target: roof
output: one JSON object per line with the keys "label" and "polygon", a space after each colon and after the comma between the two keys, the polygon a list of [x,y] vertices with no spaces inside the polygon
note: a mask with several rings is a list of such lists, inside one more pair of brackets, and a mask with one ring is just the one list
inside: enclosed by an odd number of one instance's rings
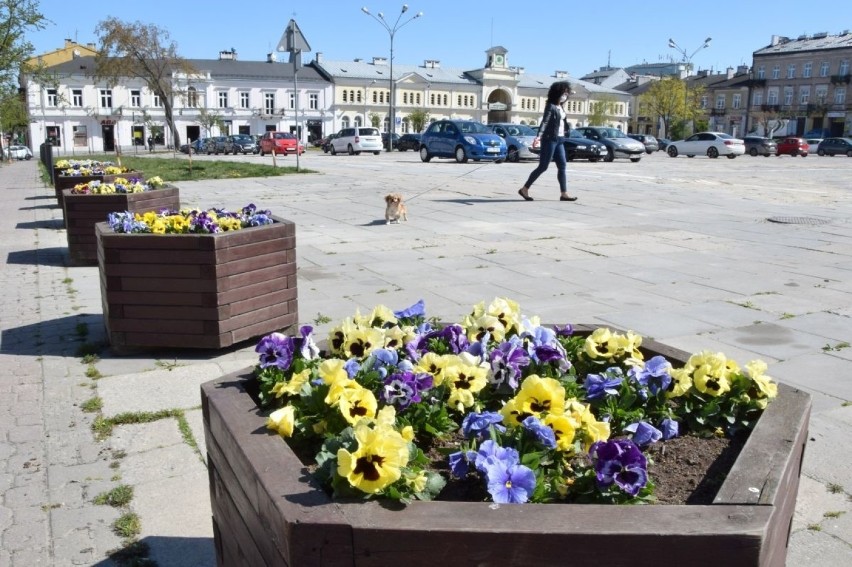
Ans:
{"label": "roof", "polygon": [[755,56],[763,55],[784,54],[807,51],[848,48],[852,47],[852,32],[847,30],[837,35],[830,35],[824,32],[811,35],[802,35],[795,39],[779,36],[773,36],[772,41],[769,45],[753,52]]}

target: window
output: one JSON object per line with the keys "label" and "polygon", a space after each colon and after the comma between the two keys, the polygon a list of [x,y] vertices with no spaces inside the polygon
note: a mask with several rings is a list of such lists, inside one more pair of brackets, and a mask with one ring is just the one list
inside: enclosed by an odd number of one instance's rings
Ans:
{"label": "window", "polygon": [[153,106],[156,107],[163,107],[163,104],[161,99],[159,95],[154,93],[153,98]]}
{"label": "window", "polygon": [[462,105],[462,95],[457,95],[457,106],[461,107]]}
{"label": "window", "polygon": [[421,95],[420,93],[416,93],[416,104],[419,105],[421,104]]}
{"label": "window", "polygon": [[763,103],[763,93],[761,92],[755,92],[753,96],[753,105],[756,106],[761,106]]}
{"label": "window", "polygon": [[87,134],[87,128],[85,125],[73,126],[73,145],[76,147],[87,147],[88,143]]}
{"label": "window", "polygon": [[794,64],[788,64],[787,69],[787,73],[786,78],[791,79],[795,78],[795,73],[796,65]]}
{"label": "window", "polygon": [[141,101],[141,89],[132,89],[130,92],[130,107],[138,108],[142,106]]}
{"label": "window", "polygon": [[372,94],[372,100],[373,104],[376,104],[378,99],[377,97],[378,97],[377,91],[374,90]]}
{"label": "window", "polygon": [[449,101],[448,96],[449,95],[445,94],[443,96],[443,106],[449,106]]}
{"label": "window", "polygon": [[71,89],[72,99],[72,106],[79,108],[83,106],[83,89]]}
{"label": "window", "polygon": [[793,91],[793,87],[784,87],[784,100],[783,104],[787,106],[792,105],[793,101],[794,92]]}
{"label": "window", "polygon": [[767,104],[772,105],[778,105],[778,88],[768,89],[767,96]]}
{"label": "window", "polygon": [[46,91],[46,107],[56,107],[58,104],[58,96],[57,89],[53,88],[47,88]]}
{"label": "window", "polygon": [[193,108],[198,107],[198,96],[196,88],[190,86],[187,90],[187,106]]}
{"label": "window", "polygon": [[766,79],[765,74],[765,67],[760,65],[757,69],[757,79],[762,80]]}
{"label": "window", "polygon": [[849,61],[847,60],[843,60],[840,62],[839,69],[839,75],[844,76],[848,75],[849,73]]}
{"label": "window", "polygon": [[272,115],[275,111],[275,93],[264,93],[264,108],[263,113],[267,115]]}
{"label": "window", "polygon": [[433,92],[430,96],[430,105],[434,106],[435,104],[435,100],[436,96]]}
{"label": "window", "polygon": [[846,87],[836,87],[834,94],[834,104],[839,105],[845,104]]}
{"label": "window", "polygon": [[218,94],[218,108],[228,108],[228,91],[218,91],[217,96]]}
{"label": "window", "polygon": [[715,108],[720,110],[725,108],[725,95],[723,94],[718,94],[716,98]]}
{"label": "window", "polygon": [[780,65],[774,65],[772,69],[771,79],[779,79],[780,77]]}
{"label": "window", "polygon": [[61,128],[58,126],[46,126],[46,136],[47,140],[51,142],[52,145],[57,146],[61,146]]}
{"label": "window", "polygon": [[802,73],[803,78],[810,78],[812,73],[812,62],[807,62],[803,64],[803,68]]}
{"label": "window", "polygon": [[800,91],[799,102],[800,104],[805,105],[809,103],[810,95],[810,85],[800,87]]}
{"label": "window", "polygon": [[111,89],[99,89],[100,99],[100,108],[112,108],[112,93]]}
{"label": "window", "polygon": [[250,109],[250,93],[243,91],[239,93],[240,99],[240,109]]}
{"label": "window", "polygon": [[742,97],[741,93],[735,93],[732,97],[732,108],[735,109],[740,109],[741,107],[741,99]]}
{"label": "window", "polygon": [[825,104],[827,99],[828,89],[828,85],[817,85],[815,88],[815,97],[818,104]]}
{"label": "window", "polygon": [[342,92],[342,102],[346,103],[347,101],[348,103],[348,91],[344,89]]}
{"label": "window", "polygon": [[289,96],[289,107],[290,109],[294,109],[296,100],[295,93],[290,91]]}
{"label": "window", "polygon": [[701,97],[700,104],[700,109],[704,109],[708,108],[708,98],[705,94]]}
{"label": "window", "polygon": [[345,129],[350,127],[349,117],[348,116],[344,116],[341,121],[341,129]]}
{"label": "window", "polygon": [[830,70],[829,62],[825,61],[821,63],[820,68],[820,77],[827,77],[829,74],[829,68]]}
{"label": "window", "polygon": [[362,121],[362,117],[359,115],[354,118],[354,126],[357,127],[361,127],[363,126]]}
{"label": "window", "polygon": [[[309,109],[314,110],[318,110],[319,106],[319,98],[318,93],[310,93],[308,103]],[[360,96],[360,91],[358,91],[358,92]]]}

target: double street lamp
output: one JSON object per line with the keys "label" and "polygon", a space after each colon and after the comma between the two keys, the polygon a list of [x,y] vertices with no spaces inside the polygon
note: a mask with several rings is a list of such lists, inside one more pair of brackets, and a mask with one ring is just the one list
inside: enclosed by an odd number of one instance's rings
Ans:
{"label": "double street lamp", "polygon": [[692,109],[689,108],[688,87],[688,79],[690,72],[692,59],[700,50],[709,47],[712,37],[707,37],[704,41],[704,43],[696,49],[691,54],[687,55],[687,51],[679,46],[671,37],[668,41],[668,47],[672,48],[679,52],[682,56],[682,61],[685,65],[686,75],[684,78],[684,109],[689,112],[691,123],[692,125]]}
{"label": "double street lamp", "polygon": [[395,22],[392,26],[386,21],[382,12],[375,15],[371,13],[367,7],[362,7],[362,11],[377,21],[386,29],[389,34],[390,40],[390,62],[389,93],[390,97],[389,104],[388,145],[387,151],[392,151],[392,140],[395,129],[395,84],[393,74],[393,47],[394,37],[397,31],[405,25],[422,16],[422,11],[401,22],[403,15],[407,12],[409,8],[407,4],[403,4],[400,13]]}

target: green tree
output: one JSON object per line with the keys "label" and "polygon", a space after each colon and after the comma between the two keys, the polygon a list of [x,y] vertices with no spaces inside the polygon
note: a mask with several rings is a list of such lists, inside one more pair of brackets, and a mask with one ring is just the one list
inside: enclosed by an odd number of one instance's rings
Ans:
{"label": "green tree", "polygon": [[214,111],[209,111],[205,108],[201,108],[199,111],[199,115],[197,121],[205,130],[208,137],[212,135],[212,128],[217,127],[221,131],[224,126],[224,123],[222,115]]}
{"label": "green tree", "polygon": [[[20,112],[24,105],[17,94],[17,80],[20,72],[27,71],[25,63],[32,56],[34,49],[32,45],[24,36],[28,32],[45,28],[48,21],[39,11],[38,3],[32,0],[0,0],[0,121],[3,131],[14,130],[13,125],[26,127],[25,110],[23,123]],[[0,135],[0,156],[3,155],[5,141]]]}
{"label": "green tree", "polygon": [[649,116],[663,121],[663,135],[671,137],[672,133],[674,120],[678,119],[683,105],[683,81],[670,77],[666,77],[651,84],[647,91],[639,96],[639,104]]}
{"label": "green tree", "polygon": [[372,112],[374,113],[370,113],[368,117],[370,121],[371,126],[377,128],[380,126],[381,121],[381,117],[378,113]]}
{"label": "green tree", "polygon": [[421,132],[430,119],[430,114],[425,108],[419,108],[409,113],[408,118],[413,132]]}
{"label": "green tree", "polygon": [[174,76],[190,78],[198,73],[192,65],[178,54],[176,42],[172,41],[167,30],[137,21],[130,23],[111,17],[99,22],[96,32],[100,40],[99,52],[95,59],[95,78],[105,80],[112,84],[116,84],[125,79],[130,78],[142,80],[151,92],[159,97],[165,113],[167,123],[172,131],[174,147],[180,147],[180,135],[175,126],[174,119],[174,110],[175,98],[183,94]]}
{"label": "green tree", "polygon": [[604,126],[608,124],[611,119],[615,117],[615,106],[617,102],[613,96],[609,95],[603,95],[593,101],[590,101],[590,110],[588,124],[592,126]]}

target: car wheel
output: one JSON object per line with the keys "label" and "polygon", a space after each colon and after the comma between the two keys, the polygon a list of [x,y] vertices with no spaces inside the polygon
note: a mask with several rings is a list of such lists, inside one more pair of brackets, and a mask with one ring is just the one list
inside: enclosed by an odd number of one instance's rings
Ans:
{"label": "car wheel", "polygon": [[666,151],[669,156],[673,158],[677,157],[678,155],[678,151],[676,147],[672,146],[668,146],[667,150]]}
{"label": "car wheel", "polygon": [[695,156],[694,154],[690,155],[689,153],[687,156],[689,158],[694,158]]}
{"label": "car wheel", "polygon": [[455,158],[458,163],[466,163],[468,160],[467,154],[462,146],[458,146],[455,151]]}
{"label": "car wheel", "polygon": [[825,150],[820,149],[820,150],[817,151],[817,154],[820,156],[825,156]]}
{"label": "car wheel", "polygon": [[419,152],[422,163],[423,162],[428,162],[430,161],[432,156],[429,153],[425,145],[421,147]]}
{"label": "car wheel", "polygon": [[752,148],[749,150],[749,154],[754,157],[758,155],[758,152],[756,148]]}
{"label": "car wheel", "polygon": [[604,157],[604,161],[607,162],[613,162],[615,158],[614,157],[614,153],[612,149],[608,149],[607,155]]}
{"label": "car wheel", "polygon": [[[25,158],[25,160],[28,160],[32,159],[33,156],[29,155],[26,155]],[[852,153],[851,151],[850,153]]]}
{"label": "car wheel", "polygon": [[653,150],[646,150],[646,153],[649,155],[653,153]]}
{"label": "car wheel", "polygon": [[508,150],[507,157],[507,161],[514,163],[517,163],[519,160],[519,152],[517,148],[511,145]]}
{"label": "car wheel", "polygon": [[634,158],[630,158],[630,161],[634,163],[636,163],[640,162],[641,158],[642,157],[632,157]]}
{"label": "car wheel", "polygon": [[735,159],[737,156],[734,154],[730,154],[726,156],[729,159]]}
{"label": "car wheel", "polygon": [[599,159],[597,158],[588,158],[588,161],[592,163],[595,163],[599,161]]}
{"label": "car wheel", "polygon": [[852,157],[852,150],[848,150],[846,154],[848,158],[849,157]]}
{"label": "car wheel", "polygon": [[710,158],[714,159],[719,157],[719,153],[717,148],[716,148],[712,146],[707,150],[707,156]]}
{"label": "car wheel", "polygon": [[374,153],[373,151],[374,155],[380,155],[380,152],[379,151],[375,151]]}
{"label": "car wheel", "polygon": [[800,153],[801,157],[805,158],[809,155],[808,154],[807,152]]}
{"label": "car wheel", "polygon": [[336,155],[336,151],[335,146],[332,145],[330,148],[330,151],[331,155]]}
{"label": "car wheel", "polygon": [[348,154],[351,155],[355,155],[355,152],[353,146],[350,144],[349,143],[347,150]]}

